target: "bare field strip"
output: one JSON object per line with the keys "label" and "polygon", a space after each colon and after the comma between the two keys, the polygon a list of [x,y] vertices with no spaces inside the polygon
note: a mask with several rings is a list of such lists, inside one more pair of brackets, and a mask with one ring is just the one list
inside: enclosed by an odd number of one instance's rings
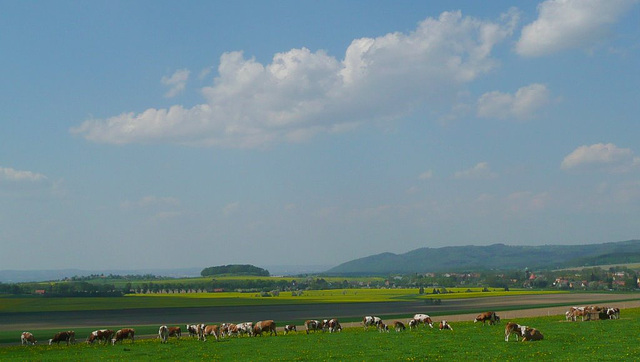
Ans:
{"label": "bare field strip", "polygon": [[[476,311],[489,310],[501,311],[502,318],[563,314],[567,305],[601,304],[606,303],[623,308],[640,307],[640,294],[569,293],[571,294],[555,294],[447,300],[440,305],[425,304],[424,301],[392,302],[281,305],[213,307],[129,309],[98,311],[0,313],[0,327],[4,330],[30,330],[60,328],[126,326],[172,324],[179,325],[198,322],[217,323],[232,321],[253,321],[267,319],[273,319],[277,321],[299,321],[332,317],[344,319],[360,318],[365,315],[373,314],[383,316],[410,315],[416,313],[426,313],[453,321],[472,319]],[[552,305],[556,307],[546,307]]]}

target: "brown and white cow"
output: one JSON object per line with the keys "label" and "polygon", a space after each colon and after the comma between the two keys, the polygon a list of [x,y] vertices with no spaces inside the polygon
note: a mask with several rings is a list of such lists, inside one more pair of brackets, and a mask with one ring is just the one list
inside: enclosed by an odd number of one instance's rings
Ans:
{"label": "brown and white cow", "polygon": [[534,328],[530,328],[526,327],[522,328],[521,326],[522,332],[522,342],[527,341],[534,341],[543,340],[543,336],[541,332]]}
{"label": "brown and white cow", "polygon": [[287,334],[290,332],[297,332],[297,329],[295,325],[289,324],[284,326],[284,333]]}
{"label": "brown and white cow", "polygon": [[493,312],[484,312],[480,314],[474,319],[474,323],[477,322],[482,322],[484,326],[487,321],[488,321],[490,326],[491,325],[501,322],[500,321],[500,317],[495,314],[497,313]]}
{"label": "brown and white cow", "polygon": [[415,314],[413,318],[413,320],[417,320],[417,324],[422,323],[426,326],[427,325],[429,325],[430,328],[433,328],[433,324],[432,320],[429,315],[423,314]]}
{"label": "brown and white cow", "polygon": [[446,320],[442,320],[439,324],[439,330],[449,330],[453,331],[453,329],[448,323]]}
{"label": "brown and white cow", "polygon": [[75,342],[75,332],[73,331],[63,331],[55,334],[53,338],[49,340],[49,345],[51,345],[55,343],[59,345],[60,342],[64,342],[68,345]]}
{"label": "brown and white cow", "polygon": [[320,321],[316,320],[306,320],[304,323],[307,335],[310,331],[314,331],[315,332],[322,329],[322,325]]}
{"label": "brown and white cow", "polygon": [[577,317],[581,317],[581,321],[590,320],[591,313],[590,312],[590,308],[588,307],[571,307],[567,313],[566,314],[566,315],[569,320],[576,321]]}
{"label": "brown and white cow", "polygon": [[260,335],[261,337],[263,332],[269,332],[270,335],[277,335],[276,327],[276,323],[272,320],[264,320],[266,321],[261,321],[257,322],[254,326],[254,336]]}
{"label": "brown and white cow", "polygon": [[341,332],[342,328],[338,320],[339,319],[334,318],[332,319],[330,319],[327,323],[328,329],[330,333],[337,332]]}
{"label": "brown and white cow", "polygon": [[92,332],[88,337],[86,341],[86,343],[91,344],[97,340],[99,344],[100,343],[105,342],[106,345],[112,338],[115,332],[111,330],[107,329],[103,329],[101,330],[97,330]]}
{"label": "brown and white cow", "polygon": [[377,326],[378,330],[380,333],[387,332],[387,333],[389,332],[389,328],[388,327],[385,323],[381,321]]}
{"label": "brown and white cow", "polygon": [[518,341],[520,336],[521,338],[525,329],[529,327],[525,326],[521,326],[518,324],[514,322],[508,322],[506,326],[505,327],[505,342],[508,342],[509,338],[512,334],[515,335],[517,341]]}
{"label": "brown and white cow", "polygon": [[207,336],[214,336],[214,338],[218,341],[220,337],[220,329],[218,325],[206,325],[202,334],[203,340],[207,342]]}
{"label": "brown and white cow", "polygon": [[33,334],[29,332],[22,332],[21,337],[21,345],[30,345],[28,344],[35,345],[37,342]]}
{"label": "brown and white cow", "polygon": [[194,337],[198,336],[198,330],[197,332],[198,326],[199,325],[193,324],[186,324],[186,329],[189,335],[189,337]]}
{"label": "brown and white cow", "polygon": [[619,319],[620,317],[620,309],[616,307],[612,308],[611,307],[607,307],[606,310],[606,314],[609,319]]}
{"label": "brown and white cow", "polygon": [[415,329],[413,328],[417,328],[418,324],[418,321],[414,319],[412,319],[408,322],[410,330]]}
{"label": "brown and white cow", "polygon": [[182,338],[181,337],[181,328],[178,326],[174,326],[176,327],[168,327],[168,337],[175,337],[178,339]]}
{"label": "brown and white cow", "polygon": [[363,318],[363,325],[364,329],[366,329],[371,326],[376,326],[383,321],[380,318],[376,316],[366,316],[364,317]]}
{"label": "brown and white cow", "polygon": [[159,327],[158,336],[161,340],[161,343],[167,343],[168,341],[168,327],[165,325],[163,325]]}
{"label": "brown and white cow", "polygon": [[253,322],[243,322],[245,323],[241,323],[237,324],[237,331],[239,335],[242,335],[247,334],[248,336],[252,336],[253,332]]}
{"label": "brown and white cow", "polygon": [[400,321],[394,321],[393,324],[395,331],[398,332],[404,331],[406,328],[404,324]]}
{"label": "brown and white cow", "polygon": [[221,327],[222,332],[222,336],[225,337],[238,336],[239,332],[238,327],[236,324],[232,323],[223,323]]}
{"label": "brown and white cow", "polygon": [[124,343],[122,342],[126,339],[130,339],[132,344],[133,342],[134,344],[135,334],[135,330],[130,328],[125,328],[118,330],[115,334],[114,338],[111,339],[112,345],[114,345],[118,342]]}

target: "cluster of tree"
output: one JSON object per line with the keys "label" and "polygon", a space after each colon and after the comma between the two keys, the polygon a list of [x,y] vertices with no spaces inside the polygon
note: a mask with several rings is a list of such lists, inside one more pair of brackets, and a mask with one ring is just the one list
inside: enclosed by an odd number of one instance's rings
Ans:
{"label": "cluster of tree", "polygon": [[252,265],[244,264],[246,265],[234,264],[226,265],[209,267],[202,270],[201,273],[202,277],[211,276],[230,275],[253,276],[269,276],[269,271]]}
{"label": "cluster of tree", "polygon": [[106,275],[102,274],[93,274],[86,276],[74,276],[68,279],[74,281],[88,281],[101,279],[114,280],[148,280],[165,279],[162,277],[151,274],[147,274],[141,275],[138,274],[134,275],[129,274],[127,275],[118,275],[110,274]]}

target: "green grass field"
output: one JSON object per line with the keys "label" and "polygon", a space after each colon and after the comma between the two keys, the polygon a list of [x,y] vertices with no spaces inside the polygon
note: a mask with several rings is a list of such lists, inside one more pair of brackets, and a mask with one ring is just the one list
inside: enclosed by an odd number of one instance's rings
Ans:
{"label": "green grass field", "polygon": [[255,360],[259,359],[276,360],[425,360],[496,360],[603,361],[640,360],[640,309],[622,310],[622,319],[585,322],[565,322],[563,316],[554,316],[511,320],[518,323],[537,328],[544,334],[544,340],[537,342],[504,342],[504,326],[506,321],[497,326],[484,326],[467,322],[452,323],[454,331],[440,331],[436,329],[421,328],[415,331],[380,333],[372,329],[365,332],[362,328],[348,328],[339,333],[318,333],[307,335],[303,332],[275,337],[245,337],[203,342],[184,337],[180,340],[170,339],[170,343],[163,345],[157,340],[140,340],[115,346],[77,344],[70,346],[16,346],[0,348],[0,360],[122,360],[153,360],[157,359],[176,360]]}
{"label": "green grass field", "polygon": [[0,311],[9,313],[37,311],[45,312],[56,311],[111,310],[134,308],[198,307],[225,306],[279,305],[296,304],[325,303],[376,302],[407,301],[413,300],[475,298],[540,294],[556,294],[565,292],[553,291],[515,290],[508,291],[496,290],[488,292],[480,292],[481,288],[473,288],[471,292],[466,292],[467,288],[450,288],[455,293],[439,294],[417,294],[417,289],[345,289],[306,291],[300,296],[292,296],[292,292],[282,292],[276,297],[262,297],[255,293],[243,293],[233,292],[211,293],[167,294],[134,294],[121,297],[41,297],[37,296],[23,297],[0,297]]}

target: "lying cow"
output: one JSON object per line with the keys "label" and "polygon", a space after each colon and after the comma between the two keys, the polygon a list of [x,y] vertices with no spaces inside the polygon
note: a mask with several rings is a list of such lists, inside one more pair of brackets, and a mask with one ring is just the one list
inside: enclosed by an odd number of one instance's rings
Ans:
{"label": "lying cow", "polygon": [[394,321],[393,326],[394,324],[394,329],[398,332],[404,331],[406,328],[404,324],[400,321]]}
{"label": "lying cow", "polygon": [[103,342],[106,344],[111,340],[115,332],[111,330],[107,329],[103,329],[101,330],[97,330],[92,332],[88,337],[86,341],[86,343],[91,344],[95,341],[97,340],[99,344]]}
{"label": "lying cow", "polygon": [[500,317],[495,314],[497,313],[493,312],[485,312],[480,314],[474,319],[474,323],[478,322],[482,322],[484,326],[487,321],[488,321],[490,326],[500,322]]}
{"label": "lying cow", "polygon": [[263,332],[269,332],[270,335],[276,335],[277,337],[276,325],[274,321],[272,320],[266,320],[264,321],[260,321],[255,324],[253,332],[254,336],[260,335],[261,337]]}
{"label": "lying cow", "polygon": [[364,329],[366,329],[371,326],[376,326],[383,321],[380,318],[376,316],[366,316],[364,317],[363,318],[363,325]]}
{"label": "lying cow", "polygon": [[55,343],[59,345],[60,342],[64,342],[68,345],[71,343],[75,343],[75,332],[73,331],[63,331],[55,334],[53,338],[49,340],[49,345],[51,345]]}
{"label": "lying cow", "polygon": [[133,343],[134,343],[135,330],[130,328],[124,328],[117,331],[111,341],[113,346],[114,345],[118,342],[124,343],[122,342],[126,339],[130,339],[132,344]]}
{"label": "lying cow", "polygon": [[284,333],[287,334],[290,332],[297,332],[297,329],[295,325],[287,324],[289,325],[285,325],[284,329]]}
{"label": "lying cow", "polygon": [[432,320],[429,315],[423,314],[415,314],[413,318],[413,320],[417,321],[417,324],[423,323],[426,327],[428,324],[430,328],[433,328],[433,324]]}
{"label": "lying cow", "polygon": [[161,340],[161,343],[167,343],[168,341],[168,327],[165,325],[163,325],[159,327],[158,336]]}
{"label": "lying cow", "polygon": [[453,331],[453,328],[448,324],[446,320],[442,320],[439,324],[439,330],[449,330]]}
{"label": "lying cow", "polygon": [[21,345],[30,345],[28,344],[35,345],[37,342],[33,334],[29,332],[22,332],[21,337]]}
{"label": "lying cow", "polygon": [[520,329],[522,329],[522,342],[527,341],[534,341],[543,340],[543,336],[541,332],[534,328],[531,328],[525,327]]}
{"label": "lying cow", "polygon": [[315,332],[322,329],[322,325],[320,321],[316,320],[306,320],[304,323],[307,335],[310,331],[314,331]]}
{"label": "lying cow", "polygon": [[505,327],[505,342],[509,342],[509,338],[512,334],[515,335],[517,342],[519,339],[519,337],[522,337],[524,332],[528,327],[526,326],[520,326],[519,324],[512,322],[508,322],[506,326]]}

